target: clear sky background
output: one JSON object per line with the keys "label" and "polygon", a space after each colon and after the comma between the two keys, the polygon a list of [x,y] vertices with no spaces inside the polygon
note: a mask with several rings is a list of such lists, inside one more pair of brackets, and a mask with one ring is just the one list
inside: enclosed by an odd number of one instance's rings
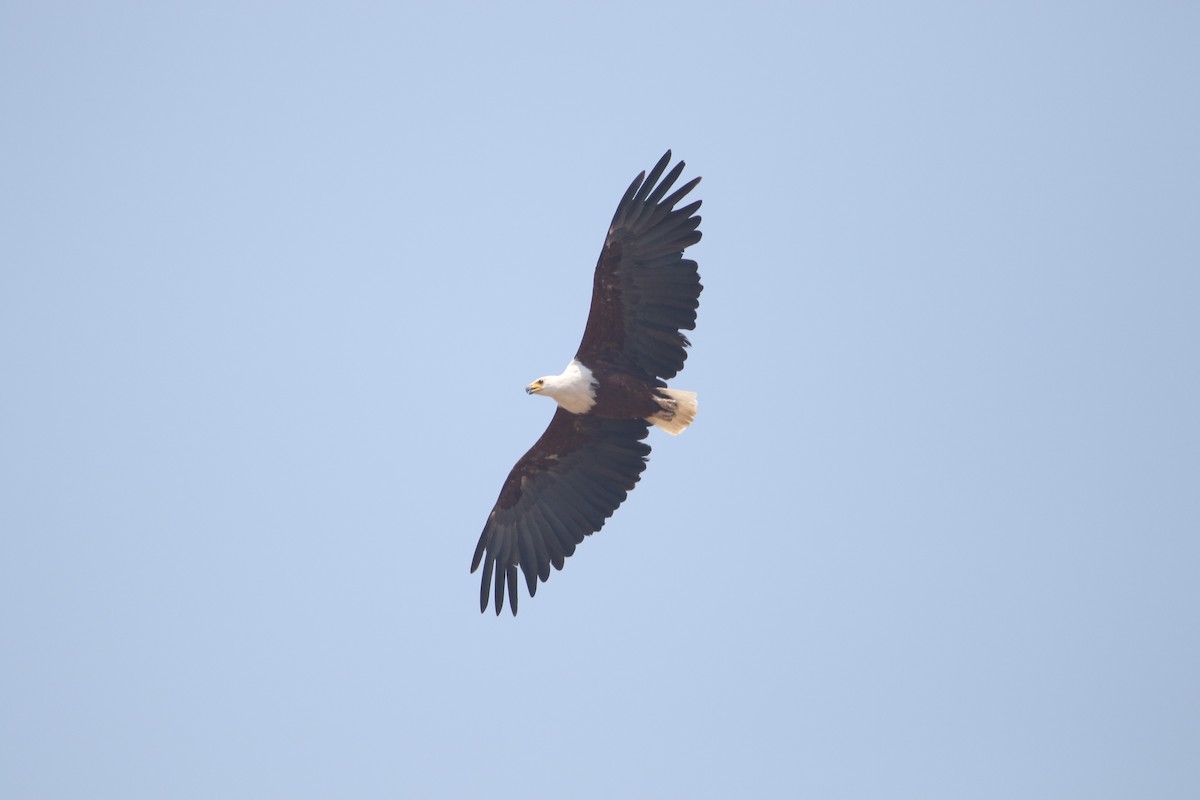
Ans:
{"label": "clear sky background", "polygon": [[[837,798],[1198,798],[1200,788],[1200,8],[1194,2],[440,4],[6,3],[0,13],[0,790],[3,798],[792,797]],[[522,392],[529,379],[562,369],[582,334],[594,262],[616,203],[631,179],[670,147],[702,181],[704,240],[694,248],[705,286],[688,366],[672,385],[700,392],[701,416],[683,437],[651,433],[652,462],[631,499],[513,618],[481,614],[469,557],[507,471],[547,424],[553,404]]]}

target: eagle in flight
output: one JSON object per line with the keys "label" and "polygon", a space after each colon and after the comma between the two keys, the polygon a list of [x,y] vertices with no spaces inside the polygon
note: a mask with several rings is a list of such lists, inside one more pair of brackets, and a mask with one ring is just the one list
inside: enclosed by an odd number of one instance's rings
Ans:
{"label": "eagle in flight", "polygon": [[513,615],[518,609],[518,570],[523,573],[530,597],[549,576],[551,565],[559,571],[585,537],[600,530],[640,479],[651,449],[644,441],[652,424],[676,436],[689,426],[697,413],[696,393],[668,388],[665,382],[683,369],[689,342],[682,330],[694,330],[701,286],[696,261],[682,258],[685,249],[700,240],[700,200],[675,208],[701,180],[697,176],[668,195],[684,169],[682,160],[663,176],[672,156],[669,149],[649,172],[637,175],[617,206],[595,269],[589,317],[577,353],[561,374],[539,378],[526,387],[526,393],[549,396],[559,405],[546,431],[511,470],[488,517],[472,559],[471,573],[483,566],[479,608],[484,612],[493,594],[496,614],[502,613],[506,592]]}

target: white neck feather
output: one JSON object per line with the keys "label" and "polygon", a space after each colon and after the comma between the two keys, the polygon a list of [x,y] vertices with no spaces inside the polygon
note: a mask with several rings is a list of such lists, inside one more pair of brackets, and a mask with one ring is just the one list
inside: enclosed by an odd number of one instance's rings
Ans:
{"label": "white neck feather", "polygon": [[541,379],[544,383],[541,393],[551,397],[564,409],[575,414],[587,413],[595,404],[595,388],[597,383],[591,370],[576,360],[572,360],[561,375],[548,376]]}

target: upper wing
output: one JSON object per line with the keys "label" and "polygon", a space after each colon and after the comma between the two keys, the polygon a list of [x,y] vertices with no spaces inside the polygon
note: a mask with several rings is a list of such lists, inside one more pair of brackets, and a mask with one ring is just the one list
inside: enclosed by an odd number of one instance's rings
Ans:
{"label": "upper wing", "polygon": [[702,289],[695,261],[682,259],[683,250],[701,239],[699,210],[701,200],[675,210],[675,206],[701,180],[697,177],[663,199],[683,170],[684,162],[680,162],[655,186],[671,158],[669,149],[646,177],[643,172],[632,182],[617,208],[595,270],[592,301],[588,321],[577,356],[583,363],[611,363],[627,370],[640,370],[643,380],[670,379],[683,368],[688,340],[680,331],[694,329],[699,296]]}
{"label": "upper wing", "polygon": [[599,530],[638,482],[651,448],[642,442],[650,425],[642,420],[613,420],[573,414],[559,408],[543,435],[512,469],[488,518],[473,556],[472,573],[483,563],[480,608],[486,610],[493,573],[496,614],[502,612],[506,582],[512,614],[517,614],[517,568],[523,571],[531,598],[536,592],[537,580],[547,581],[551,564],[559,570],[584,537]]}

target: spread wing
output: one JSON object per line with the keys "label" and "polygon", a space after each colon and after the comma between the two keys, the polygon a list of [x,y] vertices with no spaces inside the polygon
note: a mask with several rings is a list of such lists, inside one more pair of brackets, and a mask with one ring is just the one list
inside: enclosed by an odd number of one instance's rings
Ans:
{"label": "spread wing", "polygon": [[701,287],[696,262],[682,258],[684,250],[701,239],[699,200],[678,209],[674,208],[701,180],[697,177],[663,199],[685,168],[682,160],[659,182],[672,154],[667,151],[647,176],[642,172],[632,183],[617,207],[595,270],[592,300],[587,324],[576,359],[588,364],[607,363],[649,381],[672,379],[683,367],[689,342],[681,330],[694,330]]}
{"label": "spread wing", "polygon": [[547,581],[551,566],[559,570],[584,537],[599,531],[641,477],[651,448],[643,442],[650,424],[642,420],[614,420],[574,414],[559,408],[543,435],[512,469],[486,522],[473,557],[471,572],[483,565],[480,604],[481,612],[487,609],[490,584],[494,583],[495,611],[502,613],[506,585],[511,612],[517,614],[517,569],[522,570],[530,597],[535,595],[538,581]]}

